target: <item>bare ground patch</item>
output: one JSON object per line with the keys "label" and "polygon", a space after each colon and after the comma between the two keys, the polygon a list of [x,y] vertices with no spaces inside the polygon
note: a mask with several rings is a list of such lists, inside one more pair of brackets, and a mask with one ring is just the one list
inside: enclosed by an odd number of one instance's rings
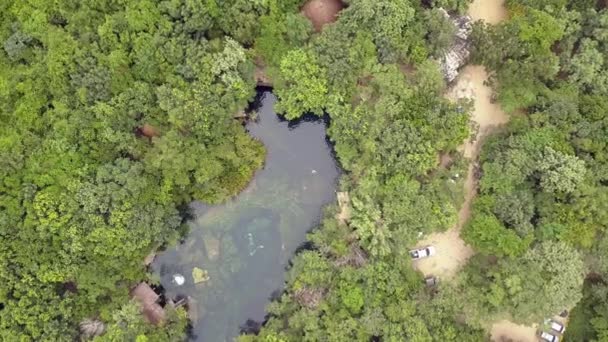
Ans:
{"label": "bare ground patch", "polygon": [[302,12],[312,23],[316,31],[321,31],[324,25],[335,22],[337,19],[338,13],[345,7],[341,0],[309,0],[302,8]]}
{"label": "bare ground patch", "polygon": [[519,325],[506,320],[502,320],[493,324],[491,330],[491,340],[497,342],[534,342],[538,341],[536,334],[537,329],[536,326],[529,326]]}
{"label": "bare ground patch", "polygon": [[470,4],[468,14],[475,20],[483,20],[490,24],[496,24],[500,22],[508,17],[507,11],[505,7],[505,0],[475,0]]}

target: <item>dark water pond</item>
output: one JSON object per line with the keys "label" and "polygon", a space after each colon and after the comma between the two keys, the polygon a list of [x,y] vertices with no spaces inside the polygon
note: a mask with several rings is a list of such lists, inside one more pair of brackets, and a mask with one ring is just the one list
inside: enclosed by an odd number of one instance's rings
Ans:
{"label": "dark water pond", "polygon": [[[196,203],[192,205],[195,217],[191,223],[191,231],[184,243],[159,255],[152,267],[159,275],[168,297],[190,296],[194,316],[193,339],[197,341],[210,342],[231,341],[253,321],[263,322],[266,307],[272,294],[283,287],[285,267],[297,248],[305,241],[306,233],[319,223],[324,205],[334,200],[336,183],[339,173],[325,134],[326,123],[320,118],[308,117],[296,122],[288,122],[277,116],[272,108],[277,99],[269,92],[258,93],[258,120],[247,124],[248,132],[265,144],[267,151],[266,163],[263,169],[258,171],[248,188],[233,200],[221,205],[211,207]],[[195,267],[208,273],[208,280],[195,285],[192,271]],[[185,283],[179,287],[172,279],[177,272],[185,277]]]}

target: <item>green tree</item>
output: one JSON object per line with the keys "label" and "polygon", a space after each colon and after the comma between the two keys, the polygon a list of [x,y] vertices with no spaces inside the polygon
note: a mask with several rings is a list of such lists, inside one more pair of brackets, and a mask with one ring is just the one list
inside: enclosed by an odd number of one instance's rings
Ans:
{"label": "green tree", "polygon": [[276,107],[277,111],[284,113],[287,119],[294,119],[307,112],[311,112],[317,115],[322,115],[327,93],[327,82],[324,70],[319,67],[313,54],[303,50],[293,50],[286,54],[281,63],[280,68],[282,76],[279,83],[277,84],[276,93],[280,101]]}
{"label": "green tree", "polygon": [[462,237],[465,241],[473,246],[476,250],[489,255],[495,255],[500,257],[509,256],[517,256],[522,254],[530,244],[530,235],[523,238],[518,236],[516,232],[508,229],[502,225],[500,221],[493,215],[477,214],[472,218],[463,231]]}
{"label": "green tree", "polygon": [[563,154],[554,150],[550,147],[546,147],[544,151],[537,167],[540,174],[540,185],[544,191],[553,192],[573,192],[583,180],[586,171],[584,163],[575,156],[571,156]]}

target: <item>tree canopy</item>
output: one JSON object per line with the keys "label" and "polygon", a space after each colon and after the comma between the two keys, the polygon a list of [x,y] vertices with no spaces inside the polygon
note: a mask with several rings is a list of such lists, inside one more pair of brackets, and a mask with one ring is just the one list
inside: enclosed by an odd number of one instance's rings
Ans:
{"label": "tree canopy", "polygon": [[[482,254],[465,269],[462,287],[474,284],[472,292],[484,293],[486,297],[471,301],[468,310],[473,320],[483,321],[483,316],[510,317],[519,322],[536,322],[573,307],[583,298],[574,311],[572,340],[601,340],[602,327],[590,327],[596,314],[590,301],[596,284],[605,280],[605,273],[595,271],[605,258],[606,251],[598,247],[605,239],[608,222],[606,215],[606,140],[605,127],[608,93],[603,84],[608,53],[602,32],[608,11],[596,3],[580,1],[535,1],[513,0],[508,2],[511,18],[496,26],[479,24],[474,28],[475,59],[490,70],[499,102],[506,110],[519,113],[502,132],[488,139],[482,152],[479,197],[475,200],[473,216],[462,236]],[[582,287],[588,268],[592,269],[587,282],[595,284]]]}
{"label": "tree canopy", "polygon": [[[421,236],[453,227],[463,200],[462,176],[468,168],[457,148],[470,136],[469,103],[445,99],[446,88],[436,60],[449,47],[454,29],[439,8],[464,14],[470,0],[349,0],[334,22],[317,31],[300,12],[302,0],[230,0],[18,1],[0,0],[0,329],[0,340],[41,341],[72,341],[79,338],[79,322],[104,321],[107,331],[94,340],[176,341],[184,339],[186,318],[182,309],[171,313],[163,328],[144,323],[127,291],[139,281],[153,281],[142,262],[150,252],[176,241],[184,233],[185,205],[196,199],[214,205],[239,193],[263,164],[265,150],[234,118],[255,95],[255,73],[265,70],[279,99],[275,109],[291,121],[307,113],[329,116],[328,135],[344,173],[338,188],[350,194],[350,219],[337,220],[335,206],[330,206],[318,227],[308,235],[312,247],[296,254],[287,272],[285,292],[268,306],[269,318],[257,335],[241,335],[241,341],[478,341],[488,337],[483,328],[493,319],[508,317],[523,324],[541,320],[578,304],[573,313],[571,339],[602,341],[607,336],[606,309],[608,198],[608,11],[603,3],[586,0],[508,0],[509,19],[495,26],[477,22],[472,33],[473,62],[486,66],[500,106],[514,114],[508,125],[485,141],[480,158],[479,192],[462,236],[478,253],[453,282],[430,290],[412,267],[407,251]],[[440,156],[449,156],[454,163],[440,164]]]}

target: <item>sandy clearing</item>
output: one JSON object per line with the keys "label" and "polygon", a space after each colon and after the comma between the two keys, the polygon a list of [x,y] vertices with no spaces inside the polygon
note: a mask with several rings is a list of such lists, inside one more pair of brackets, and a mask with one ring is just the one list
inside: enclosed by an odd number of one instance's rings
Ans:
{"label": "sandy clearing", "polygon": [[536,335],[537,327],[535,326],[528,326],[518,325],[514,323],[510,322],[506,320],[503,320],[493,324],[491,331],[491,337],[492,341],[499,342],[535,342],[539,340]]}
{"label": "sandy clearing", "polygon": [[[549,331],[545,325],[544,329],[537,324],[534,324],[529,326],[516,324],[507,320],[502,320],[493,324],[490,330],[491,340],[495,342],[527,342],[529,341],[534,342],[539,341],[537,333],[540,330]],[[565,326],[568,324],[568,318],[561,317],[556,315],[551,318],[555,321],[559,322]]]}
{"label": "sandy clearing", "polygon": [[470,4],[468,13],[472,18],[474,20],[483,20],[490,24],[496,24],[503,20],[507,18],[508,14],[505,5],[505,0],[475,0]]}
{"label": "sandy clearing", "polygon": [[418,260],[414,266],[426,276],[435,275],[441,280],[454,276],[460,268],[473,254],[473,250],[460,238],[459,233],[460,231],[456,229],[451,229],[445,232],[430,235],[419,243],[419,246],[433,245],[436,248],[437,254],[429,258]]}

